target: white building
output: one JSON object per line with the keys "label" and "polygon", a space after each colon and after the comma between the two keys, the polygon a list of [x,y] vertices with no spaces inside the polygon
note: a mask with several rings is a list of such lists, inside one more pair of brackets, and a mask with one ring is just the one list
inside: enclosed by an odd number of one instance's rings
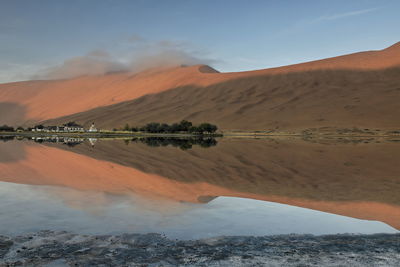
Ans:
{"label": "white building", "polygon": [[98,131],[95,127],[95,126],[94,122],[93,122],[88,131],[89,132],[98,132]]}
{"label": "white building", "polygon": [[83,132],[85,131],[83,127],[75,123],[67,123],[69,124],[65,124],[62,126],[44,126],[40,125],[36,126],[32,129],[32,131],[37,132]]}

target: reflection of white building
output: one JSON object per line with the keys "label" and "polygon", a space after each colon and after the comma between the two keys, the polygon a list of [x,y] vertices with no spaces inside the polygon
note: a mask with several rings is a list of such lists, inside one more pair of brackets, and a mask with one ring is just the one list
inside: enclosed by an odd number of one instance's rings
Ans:
{"label": "reflection of white building", "polygon": [[95,126],[94,122],[93,122],[88,131],[89,132],[97,132],[98,131],[95,127]]}
{"label": "reflection of white building", "polygon": [[88,138],[88,140],[92,147],[94,147],[95,144],[97,140],[97,138]]}

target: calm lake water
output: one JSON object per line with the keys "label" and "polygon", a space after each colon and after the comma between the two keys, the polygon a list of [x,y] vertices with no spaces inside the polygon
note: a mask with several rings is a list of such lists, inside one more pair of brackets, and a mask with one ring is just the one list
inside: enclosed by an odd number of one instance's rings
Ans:
{"label": "calm lake water", "polygon": [[124,140],[69,139],[61,140],[18,140],[14,138],[2,138],[4,142],[0,142],[0,234],[13,235],[47,229],[71,231],[77,233],[110,234],[130,232],[140,233],[157,232],[172,238],[189,239],[228,235],[261,235],[299,233],[320,234],[351,233],[396,233],[400,227],[400,143],[395,140],[328,140],[308,141],[296,139],[218,139],[188,140],[157,138]]}

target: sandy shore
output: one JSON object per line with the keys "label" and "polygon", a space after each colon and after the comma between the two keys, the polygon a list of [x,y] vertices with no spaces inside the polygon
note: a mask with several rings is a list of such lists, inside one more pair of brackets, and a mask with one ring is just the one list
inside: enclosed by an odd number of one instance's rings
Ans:
{"label": "sandy shore", "polygon": [[43,231],[36,233],[13,237],[0,236],[0,266],[126,266],[400,266],[400,234],[394,235],[383,234],[371,235],[335,235],[323,236],[301,235],[290,235],[255,237],[223,237],[189,241],[171,240],[159,234],[127,234],[112,236],[81,235],[64,232]]}

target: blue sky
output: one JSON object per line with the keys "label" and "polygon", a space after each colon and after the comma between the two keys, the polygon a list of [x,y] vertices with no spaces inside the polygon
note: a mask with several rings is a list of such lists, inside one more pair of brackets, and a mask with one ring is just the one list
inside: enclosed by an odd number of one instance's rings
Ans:
{"label": "blue sky", "polygon": [[82,60],[95,51],[103,53],[100,60],[130,66],[137,58],[136,65],[142,65],[147,55],[155,57],[159,54],[177,55],[182,60],[189,58],[189,63],[203,62],[211,65],[221,71],[237,71],[258,69],[290,64],[366,50],[381,49],[400,41],[400,0],[378,0],[330,1],[326,0],[282,1],[254,0],[250,1],[222,0],[174,0],[126,0],[43,0],[37,1],[23,0],[0,0],[0,83],[28,79],[53,71],[53,67],[62,67],[65,61],[76,58]]}

